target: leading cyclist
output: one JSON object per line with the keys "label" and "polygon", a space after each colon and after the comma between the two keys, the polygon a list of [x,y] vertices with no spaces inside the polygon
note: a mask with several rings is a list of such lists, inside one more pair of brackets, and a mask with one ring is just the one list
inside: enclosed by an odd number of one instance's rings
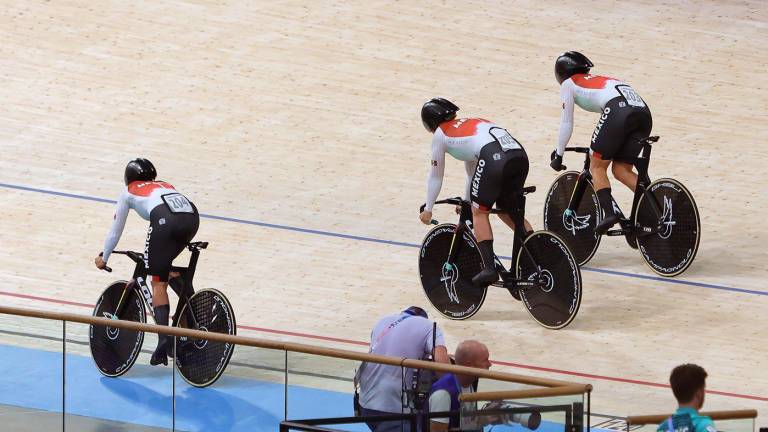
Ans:
{"label": "leading cyclist", "polygon": [[568,51],[557,58],[555,65],[555,74],[560,86],[560,95],[562,106],[561,122],[557,147],[551,154],[551,167],[557,171],[563,170],[562,158],[573,131],[573,113],[575,104],[587,111],[602,113],[592,136],[590,150],[591,155],[590,166],[595,191],[605,215],[595,229],[598,234],[603,234],[619,220],[618,210],[614,209],[610,183],[607,174],[607,168],[613,162],[612,171],[615,177],[633,191],[636,187],[638,176],[633,170],[633,164],[642,147],[638,140],[650,135],[652,127],[652,117],[648,106],[632,87],[616,78],[588,74],[594,65],[587,57],[577,51]]}

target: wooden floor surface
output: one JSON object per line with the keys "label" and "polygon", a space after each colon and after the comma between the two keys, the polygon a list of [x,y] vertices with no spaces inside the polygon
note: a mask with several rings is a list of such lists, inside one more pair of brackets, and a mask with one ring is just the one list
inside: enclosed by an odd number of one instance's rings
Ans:
{"label": "wooden floor surface", "polygon": [[[548,156],[556,142],[560,106],[552,62],[561,51],[582,50],[595,64],[594,73],[616,76],[632,84],[649,104],[661,142],[654,148],[651,176],[679,178],[694,193],[702,218],[702,243],[694,265],[674,282],[637,277],[654,275],[622,239],[606,239],[588,266],[636,276],[584,271],[584,296],[579,316],[569,328],[556,332],[539,328],[506,292],[492,291],[479,314],[465,323],[438,319],[447,332],[450,348],[469,336],[487,342],[494,360],[596,376],[579,376],[499,365],[501,369],[593,383],[595,412],[619,415],[664,412],[674,405],[670,390],[630,381],[664,383],[672,366],[694,361],[709,370],[709,389],[748,397],[709,395],[707,408],[756,408],[768,419],[766,244],[765,146],[768,139],[768,93],[764,79],[768,8],[762,1],[603,1],[562,2],[550,1],[156,2],[10,2],[0,9],[0,291],[1,303],[88,312],[83,306],[24,299],[13,294],[91,305],[106,282],[131,272],[130,263],[114,258],[112,275],[96,271],[91,260],[101,249],[112,215],[112,205],[81,197],[117,198],[126,161],[141,155],[155,162],[161,178],[179,187],[205,214],[305,229],[300,231],[227,220],[203,219],[198,238],[212,242],[199,264],[198,285],[222,288],[234,303],[239,324],[364,342],[376,317],[412,304],[427,305],[418,281],[415,247],[427,230],[416,218],[425,195],[430,139],[419,119],[420,104],[434,96],[448,97],[461,107],[461,115],[486,117],[504,126],[525,146],[532,163],[528,183],[540,189],[528,199],[528,217],[541,228],[544,192],[555,177]],[[454,196],[462,192],[465,170],[453,160],[448,163],[442,196]],[[119,247],[141,249],[146,223],[133,213]],[[572,145],[587,145],[596,115],[577,110]],[[497,250],[511,249],[511,235],[497,223]],[[11,185],[73,194],[77,197],[14,189]],[[629,208],[630,193],[616,186],[619,203]],[[440,221],[454,219],[448,208],[435,213]],[[564,164],[577,168],[581,162],[568,156]],[[317,232],[341,233],[355,238],[323,235]],[[391,245],[360,238],[391,240]]]}

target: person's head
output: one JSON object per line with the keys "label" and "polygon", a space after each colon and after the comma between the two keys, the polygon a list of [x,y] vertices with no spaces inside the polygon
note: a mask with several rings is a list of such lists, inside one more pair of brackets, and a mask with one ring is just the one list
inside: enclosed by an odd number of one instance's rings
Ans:
{"label": "person's head", "polygon": [[135,181],[150,181],[155,180],[157,173],[155,167],[148,159],[142,158],[138,158],[130,161],[125,168],[124,178],[126,186]]}
{"label": "person's head", "polygon": [[[457,347],[454,355],[456,364],[460,366],[465,366],[483,369],[489,369],[491,365],[489,358],[489,352],[487,346],[480,342],[475,340],[464,340]],[[476,377],[457,375],[457,377],[464,387],[472,383]]]}
{"label": "person's head", "polygon": [[556,60],[555,67],[555,75],[559,84],[576,74],[584,74],[589,73],[590,69],[594,64],[584,55],[576,51],[567,51],[559,56]]}
{"label": "person's head", "polygon": [[419,316],[428,319],[428,315],[426,311],[422,308],[417,306],[411,306],[407,308],[402,312],[413,316]]}
{"label": "person's head", "polygon": [[422,121],[425,128],[427,131],[434,133],[440,124],[455,119],[457,110],[459,112],[459,107],[444,98],[433,98],[425,103],[422,107],[421,114]]}
{"label": "person's head", "polygon": [[674,368],[670,375],[670,383],[673,393],[677,400],[680,406],[692,407],[698,410],[704,405],[707,372],[701,367],[694,364],[684,364]]}

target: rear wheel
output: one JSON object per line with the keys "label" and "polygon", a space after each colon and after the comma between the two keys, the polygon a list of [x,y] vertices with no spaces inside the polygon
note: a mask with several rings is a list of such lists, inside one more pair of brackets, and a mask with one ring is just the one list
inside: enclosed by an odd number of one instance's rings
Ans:
{"label": "rear wheel", "polygon": [[442,224],[430,230],[423,240],[419,258],[419,269],[422,286],[425,294],[433,306],[444,316],[450,319],[459,320],[468,319],[478,312],[484,301],[487,291],[487,287],[474,287],[471,278],[483,269],[483,261],[474,237],[467,231],[463,232],[454,247],[458,248],[454,261],[448,263],[448,258],[456,229],[456,224]]}
{"label": "rear wheel", "polygon": [[575,171],[568,171],[558,176],[550,188],[545,200],[544,211],[544,228],[560,236],[567,244],[574,257],[580,266],[586,264],[594,255],[599,245],[601,236],[595,234],[595,227],[601,218],[601,209],[591,181],[586,181],[584,193],[574,214],[567,212],[569,204],[580,174]]}
{"label": "rear wheel", "polygon": [[563,240],[554,233],[547,231],[538,231],[531,234],[525,239],[516,259],[517,277],[522,280],[533,281],[542,280],[544,287],[522,288],[520,292],[523,302],[531,316],[541,325],[550,329],[560,329],[566,327],[577,315],[580,305],[582,291],[580,270],[576,261]]}
{"label": "rear wheel", "polygon": [[[180,337],[176,341],[175,354],[176,360],[175,364],[181,375],[189,384],[198,387],[205,387],[214,383],[222,374],[229,362],[234,348],[232,343]],[[233,309],[227,298],[220,291],[213,289],[204,289],[195,293],[182,308],[180,314],[177,327],[233,335],[236,335],[236,324]]]}
{"label": "rear wheel", "polygon": [[[113,377],[121,376],[131,368],[138,357],[143,343],[144,332],[98,325],[90,325],[89,332],[89,344],[93,360],[101,373],[106,376]],[[93,313],[97,317],[125,320],[146,323],[146,311],[142,298],[134,288],[126,289],[127,281],[117,281],[106,288],[98,300]],[[122,306],[118,317],[115,313],[122,297]]]}
{"label": "rear wheel", "polygon": [[[697,206],[690,192],[679,182],[673,179],[660,179],[653,182],[648,188],[650,195],[644,194],[639,198],[635,219],[636,226],[651,228],[661,225],[661,231],[657,233],[648,235],[638,235],[637,242],[641,253],[648,266],[659,275],[670,277],[680,274],[686,270],[694,260],[698,249],[700,238],[700,221]],[[650,199],[654,199],[657,207],[661,212],[660,219],[653,209]]]}

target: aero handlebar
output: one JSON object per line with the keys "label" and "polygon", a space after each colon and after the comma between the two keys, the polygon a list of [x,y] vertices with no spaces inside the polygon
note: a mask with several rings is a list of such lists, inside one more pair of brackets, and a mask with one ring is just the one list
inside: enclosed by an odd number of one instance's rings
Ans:
{"label": "aero handlebar", "polygon": [[[459,197],[453,197],[455,198],[450,198],[436,201],[435,204],[448,204],[459,205],[462,203],[462,199]],[[426,204],[422,204],[420,207],[420,213],[424,211],[426,206]]]}
{"label": "aero handlebar", "polygon": [[[137,263],[144,260],[143,259],[144,255],[141,253],[136,252],[132,251],[113,251],[112,254],[119,254],[126,255],[130,258],[135,262]],[[108,266],[105,266],[102,270],[106,271],[111,273],[113,269]],[[103,256],[103,253],[100,253],[100,256]]]}
{"label": "aero handlebar", "polygon": [[574,147],[570,148],[566,148],[565,151],[569,151],[579,153],[587,153],[591,150],[587,147]]}

